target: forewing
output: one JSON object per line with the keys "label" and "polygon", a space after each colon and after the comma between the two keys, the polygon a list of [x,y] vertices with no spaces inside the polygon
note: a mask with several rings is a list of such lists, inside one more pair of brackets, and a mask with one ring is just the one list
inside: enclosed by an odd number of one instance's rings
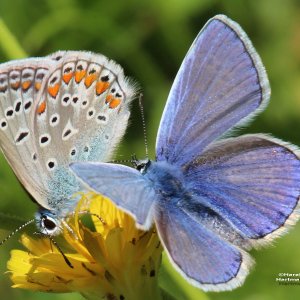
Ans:
{"label": "forewing", "polygon": [[161,201],[155,209],[155,221],[158,233],[166,251],[171,261],[179,272],[191,283],[201,288],[206,291],[217,291],[230,290],[241,285],[244,281],[252,264],[252,260],[247,253],[224,240],[201,224],[195,221],[183,211],[169,202]]}
{"label": "forewing", "polygon": [[[269,242],[283,232],[299,218],[297,210],[300,193],[300,162],[292,147],[278,140],[262,135],[245,135],[240,137],[220,141],[208,147],[204,153],[195,160],[184,167],[184,173],[186,180],[186,186],[200,207],[204,206],[209,208],[226,221],[241,235],[245,238],[252,239],[253,247]],[[192,211],[187,204],[182,203],[187,214],[192,216],[197,208],[197,204]]]}
{"label": "forewing", "polygon": [[87,52],[61,51],[44,58],[32,58],[5,63],[0,66],[0,140],[1,148],[20,181],[37,202],[43,207],[64,214],[68,213],[76,203],[70,198],[80,187],[75,177],[69,170],[69,163],[75,160],[86,161],[100,160],[105,161],[110,159],[127,126],[129,115],[129,103],[133,99],[134,89],[125,77],[122,68],[102,55]]}
{"label": "forewing", "polygon": [[18,60],[6,63],[0,65],[0,144],[3,152],[17,177],[31,195],[41,204],[46,186],[40,173],[39,165],[34,162],[33,154],[34,142],[34,137],[31,125],[30,114],[35,103],[39,101],[42,88],[49,75],[49,71],[53,67],[54,63],[50,58],[31,58],[29,59]]}
{"label": "forewing", "polygon": [[223,15],[215,17],[208,21],[194,42],[186,56],[179,70],[171,89],[159,128],[156,146],[157,160],[166,160],[174,164],[183,165],[199,155],[205,147],[231,129],[245,122],[266,105],[270,94],[268,79],[262,63],[251,42],[239,25]]}
{"label": "forewing", "polygon": [[32,115],[32,126],[35,138],[35,152],[42,168],[42,172],[47,178],[47,205],[58,210],[71,210],[76,203],[70,200],[71,195],[80,189],[77,181],[74,176],[69,170],[69,164],[73,161],[106,161],[111,159],[115,149],[126,129],[130,112],[129,105],[134,95],[134,88],[124,76],[122,68],[102,55],[86,52],[67,51],[54,53],[48,57],[57,63],[52,70],[44,87],[42,96],[34,108]]}
{"label": "forewing", "polygon": [[134,169],[126,166],[107,163],[88,163],[72,163],[70,167],[76,175],[80,178],[83,183],[96,192],[110,198],[118,207],[127,212],[134,217],[139,228],[145,230],[149,229],[153,221],[152,210],[153,204],[157,197],[149,181],[145,180],[141,173]]}

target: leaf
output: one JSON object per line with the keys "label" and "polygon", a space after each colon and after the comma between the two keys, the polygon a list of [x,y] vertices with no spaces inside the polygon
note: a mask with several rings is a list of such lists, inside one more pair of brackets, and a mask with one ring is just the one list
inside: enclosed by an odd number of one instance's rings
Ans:
{"label": "leaf", "polygon": [[12,216],[7,214],[1,213],[0,214],[0,230],[3,230],[12,231],[18,228],[23,225],[23,224],[27,221],[23,219],[16,216]]}
{"label": "leaf", "polygon": [[17,59],[27,57],[27,55],[19,43],[16,38],[10,31],[2,19],[0,17],[0,37],[1,35],[0,43],[0,47],[6,56],[8,60],[15,59]]}

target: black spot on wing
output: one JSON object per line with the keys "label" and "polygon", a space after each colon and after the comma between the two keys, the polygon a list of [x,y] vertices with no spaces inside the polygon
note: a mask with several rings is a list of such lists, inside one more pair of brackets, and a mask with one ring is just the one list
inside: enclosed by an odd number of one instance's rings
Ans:
{"label": "black spot on wing", "polygon": [[23,139],[29,135],[29,132],[27,131],[23,131],[25,132],[21,132],[19,136],[17,137],[16,142],[17,144],[21,142]]}

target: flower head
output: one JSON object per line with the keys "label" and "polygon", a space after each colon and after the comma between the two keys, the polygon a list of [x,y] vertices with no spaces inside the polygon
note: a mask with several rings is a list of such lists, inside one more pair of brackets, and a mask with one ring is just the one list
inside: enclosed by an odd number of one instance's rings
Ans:
{"label": "flower head", "polygon": [[[23,234],[21,242],[29,251],[13,250],[8,265],[9,272],[15,288],[20,288],[50,292],[72,292],[76,291],[84,295],[89,299],[98,299],[102,297],[108,299],[160,299],[157,278],[158,270],[160,265],[162,248],[157,235],[154,229],[146,232],[136,229],[134,220],[128,215],[119,210],[107,199],[92,193],[83,196],[77,207],[73,216],[69,218],[68,223],[69,228],[64,228],[63,236],[66,242],[63,252],[74,268],[72,268],[66,264],[63,257],[56,247],[51,245],[50,239],[35,239]],[[94,230],[83,224],[81,218],[82,214],[90,214]]]}

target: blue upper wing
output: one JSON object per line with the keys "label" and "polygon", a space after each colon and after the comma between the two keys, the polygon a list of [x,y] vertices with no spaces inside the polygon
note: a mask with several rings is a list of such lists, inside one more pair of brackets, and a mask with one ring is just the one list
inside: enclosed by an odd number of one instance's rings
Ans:
{"label": "blue upper wing", "polygon": [[197,216],[196,212],[204,206],[208,208],[227,222],[241,235],[247,239],[251,239],[252,247],[269,241],[278,236],[297,220],[298,216],[297,208],[300,194],[300,161],[291,146],[276,139],[261,135],[245,135],[240,137],[223,140],[211,145],[196,159],[184,167],[184,173],[186,180],[186,188],[193,194],[193,203],[181,202],[181,208],[191,217],[198,220],[203,219]]}
{"label": "blue upper wing", "polygon": [[140,172],[132,168],[121,165],[106,163],[73,163],[69,166],[73,171],[82,181],[86,185],[95,191],[111,199],[118,206],[135,218],[138,227],[145,230],[149,229],[153,222],[152,211],[156,195],[149,182],[144,179]]}
{"label": "blue upper wing", "polygon": [[261,61],[247,36],[238,24],[223,16],[216,16],[207,23],[197,37],[186,56],[172,86],[162,118],[159,129],[156,146],[157,160],[166,160],[172,164],[183,165],[199,155],[207,145],[237,125],[241,125],[266,105],[270,94],[268,79]]}
{"label": "blue upper wing", "polygon": [[190,282],[206,291],[213,291],[230,290],[241,285],[244,281],[252,264],[252,260],[247,253],[219,236],[210,228],[192,218],[182,210],[178,209],[167,200],[163,199],[156,207],[154,217],[160,239],[171,261],[182,275]]}

